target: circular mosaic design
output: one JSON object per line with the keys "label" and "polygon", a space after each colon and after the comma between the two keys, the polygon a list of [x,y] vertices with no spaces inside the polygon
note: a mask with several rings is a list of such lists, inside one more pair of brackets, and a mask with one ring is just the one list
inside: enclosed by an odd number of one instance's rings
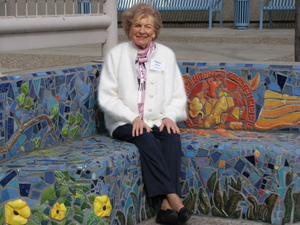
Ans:
{"label": "circular mosaic design", "polygon": [[207,128],[219,128],[242,129],[252,129],[255,121],[255,103],[251,87],[239,76],[229,71],[208,71],[206,72],[196,74],[186,80],[185,85],[186,91],[189,99],[188,104],[188,112],[189,116],[185,123],[190,127]]}

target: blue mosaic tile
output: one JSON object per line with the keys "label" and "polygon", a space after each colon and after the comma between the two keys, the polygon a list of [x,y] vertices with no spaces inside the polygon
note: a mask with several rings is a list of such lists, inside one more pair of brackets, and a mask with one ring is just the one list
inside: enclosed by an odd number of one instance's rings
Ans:
{"label": "blue mosaic tile", "polygon": [[300,65],[295,65],[294,64],[293,69],[298,70],[300,69]]}
{"label": "blue mosaic tile", "polygon": [[263,64],[255,64],[254,63],[253,68],[269,68],[269,65]]}
{"label": "blue mosaic tile", "polygon": [[291,69],[289,70],[293,69],[293,66],[289,65],[270,65],[270,67],[268,68],[273,69]]}
{"label": "blue mosaic tile", "polygon": [[182,65],[189,66],[193,66],[197,64],[194,62],[183,62]]}
{"label": "blue mosaic tile", "polygon": [[225,63],[225,66],[231,67],[235,67],[237,65],[234,63]]}
{"label": "blue mosaic tile", "polygon": [[243,63],[238,63],[234,66],[237,67],[245,67],[245,64]]}
{"label": "blue mosaic tile", "polygon": [[253,67],[253,64],[245,64],[245,67]]}
{"label": "blue mosaic tile", "polygon": [[207,65],[205,66],[210,67],[219,66],[221,64],[219,63],[207,63]]}
{"label": "blue mosaic tile", "polygon": [[8,77],[0,77],[0,80],[3,81],[7,81],[8,79]]}

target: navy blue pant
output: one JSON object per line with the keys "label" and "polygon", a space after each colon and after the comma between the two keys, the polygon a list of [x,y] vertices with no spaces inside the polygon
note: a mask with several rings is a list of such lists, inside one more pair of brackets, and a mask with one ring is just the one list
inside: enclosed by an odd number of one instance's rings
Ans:
{"label": "navy blue pant", "polygon": [[166,129],[159,133],[159,127],[153,127],[151,132],[144,131],[143,134],[136,137],[132,136],[132,124],[126,124],[115,129],[113,133],[114,138],[135,144],[139,150],[141,159],[141,164],[143,176],[143,180],[145,184],[146,192],[148,197],[161,196],[172,193],[175,193],[181,197],[180,186],[181,151],[181,142],[179,134],[168,134]]}

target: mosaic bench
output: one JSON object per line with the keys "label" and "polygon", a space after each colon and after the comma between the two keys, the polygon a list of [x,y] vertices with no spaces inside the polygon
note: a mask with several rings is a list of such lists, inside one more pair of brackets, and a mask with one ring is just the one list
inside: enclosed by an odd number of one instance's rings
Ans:
{"label": "mosaic bench", "polygon": [[[70,69],[0,78],[0,96],[3,100],[0,105],[0,120],[1,146],[0,187],[0,224],[13,224],[13,221],[25,221],[29,224],[135,224],[153,216],[154,210],[147,201],[144,193],[138,151],[134,145],[110,139],[104,131],[102,117],[96,103],[98,79],[102,65],[91,65]],[[294,66],[282,67],[262,65],[179,63],[189,98],[188,108],[189,119],[180,125],[183,146],[182,157],[181,185],[185,204],[199,214],[261,221],[274,224],[294,223],[300,220],[299,164],[298,115],[299,75],[300,67]]]}

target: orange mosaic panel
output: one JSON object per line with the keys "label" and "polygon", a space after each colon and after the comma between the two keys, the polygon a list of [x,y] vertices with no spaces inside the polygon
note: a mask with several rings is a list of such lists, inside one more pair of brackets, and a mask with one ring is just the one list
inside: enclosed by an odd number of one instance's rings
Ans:
{"label": "orange mosaic panel", "polygon": [[255,103],[251,86],[245,82],[242,78],[232,72],[224,71],[206,71],[208,72],[199,73],[189,78],[185,77],[185,85],[189,100],[188,105],[189,118],[186,121],[187,126],[199,128],[220,128],[243,129],[252,129],[255,121]]}

